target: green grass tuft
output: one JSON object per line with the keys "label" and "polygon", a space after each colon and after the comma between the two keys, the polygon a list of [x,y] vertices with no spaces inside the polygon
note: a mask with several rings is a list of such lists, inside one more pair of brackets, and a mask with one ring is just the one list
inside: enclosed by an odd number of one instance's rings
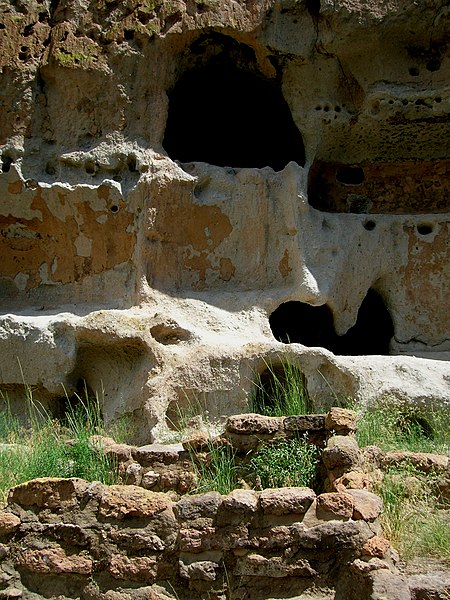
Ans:
{"label": "green grass tuft", "polygon": [[206,460],[200,460],[194,459],[194,463],[198,479],[198,484],[195,493],[204,493],[210,491],[217,491],[224,495],[228,494],[237,487],[237,468],[235,462],[235,454],[232,448],[228,446],[220,446],[210,443],[209,450]]}
{"label": "green grass tuft", "polygon": [[422,409],[399,402],[395,400],[385,400],[383,404],[373,409],[358,409],[358,423],[357,438],[359,446],[376,445],[387,451],[395,450],[400,451],[425,452],[444,454],[450,452],[450,419],[445,409]]}
{"label": "green grass tuft", "polygon": [[440,505],[433,489],[433,476],[426,475],[416,470],[411,466],[404,466],[400,468],[391,468],[385,473],[384,478],[376,490],[383,500],[384,510],[382,517],[382,523],[385,534],[405,559],[411,559],[417,557],[434,557],[444,561],[450,561],[450,520],[449,507]]}
{"label": "green grass tuft", "polygon": [[306,414],[310,413],[311,409],[306,387],[306,380],[304,374],[294,365],[286,360],[278,365],[275,365],[266,363],[266,367],[265,371],[257,376],[256,381],[256,389],[252,404],[253,411],[262,415],[275,416],[282,416]]}
{"label": "green grass tuft", "polygon": [[252,478],[257,478],[262,488],[272,488],[288,486],[301,487],[311,487],[315,484],[318,466],[320,461],[318,449],[313,445],[308,443],[306,438],[299,439],[281,440],[261,447],[250,460],[248,467]]}
{"label": "green grass tuft", "polygon": [[0,449],[0,500],[4,501],[10,488],[31,479],[42,477],[79,477],[90,481],[97,480],[103,483],[109,484],[118,482],[118,464],[103,453],[102,449],[91,442],[90,436],[104,434],[100,405],[96,398],[79,398],[74,407],[69,405],[64,426],[44,412],[42,408],[33,405],[31,394],[26,400],[29,406],[29,427],[23,427],[11,413],[7,403],[0,412],[0,438],[4,444]]}

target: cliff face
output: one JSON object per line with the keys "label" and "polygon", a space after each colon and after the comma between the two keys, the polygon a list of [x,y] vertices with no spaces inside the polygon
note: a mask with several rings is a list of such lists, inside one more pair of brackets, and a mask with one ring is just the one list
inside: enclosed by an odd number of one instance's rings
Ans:
{"label": "cliff face", "polygon": [[[141,439],[150,439],[163,429],[166,408],[199,398],[215,416],[247,409],[255,373],[288,353],[306,375],[310,396],[317,403],[326,403],[330,385],[336,394],[370,401],[380,394],[392,394],[415,401],[450,401],[445,360],[449,347],[449,274],[448,223],[450,180],[450,103],[449,8],[447,2],[272,0],[20,1],[3,1],[0,28],[0,138],[2,162],[0,177],[0,332],[2,389],[20,404],[24,382],[34,386],[39,399],[57,413],[63,384],[70,395],[81,380],[103,395],[107,419],[132,411],[142,424]],[[395,357],[364,358],[370,354],[399,355]]]}

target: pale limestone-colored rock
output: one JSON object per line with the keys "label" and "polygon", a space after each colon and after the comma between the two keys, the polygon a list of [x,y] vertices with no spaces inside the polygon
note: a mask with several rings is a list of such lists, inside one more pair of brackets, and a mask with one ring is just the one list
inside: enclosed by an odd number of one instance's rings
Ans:
{"label": "pale limestone-colored rock", "polygon": [[[255,373],[271,358],[289,355],[302,368],[313,405],[330,406],[332,394],[370,404],[390,396],[424,407],[449,403],[448,374],[448,189],[449,157],[441,142],[448,138],[448,57],[443,50],[448,34],[447,8],[440,3],[353,1],[319,3],[227,0],[197,4],[160,2],[143,17],[141,6],[120,7],[113,13],[79,2],[49,10],[32,1],[25,12],[12,3],[2,14],[2,92],[0,201],[0,309],[1,386],[23,408],[24,381],[35,388],[35,396],[56,415],[63,396],[62,382],[70,396],[78,379],[83,379],[103,398],[107,422],[129,413],[138,424],[135,443],[147,444],[167,434],[166,411],[200,397],[213,418],[249,410]],[[296,156],[280,168],[262,164],[242,168],[239,158],[223,167],[195,160],[176,163],[165,138],[176,79],[195,67],[214,66],[219,49],[224,61],[277,87],[303,140],[305,160]],[[394,321],[389,352],[408,356],[336,357],[324,350],[274,342],[267,317],[282,303],[293,301],[331,308],[337,334],[343,334],[354,325],[364,297],[371,287],[381,295]],[[363,181],[339,181],[340,169],[361,170]],[[249,136],[239,130],[232,140],[237,150]],[[195,40],[209,52],[197,52]],[[283,57],[275,68],[273,56]],[[226,145],[217,133],[217,146]],[[432,51],[427,41],[433,30]]]}
{"label": "pale limestone-colored rock", "polygon": [[347,488],[356,489],[365,489],[370,491],[372,487],[371,478],[365,473],[357,471],[351,471],[346,473],[340,477],[336,478],[332,483],[333,491],[344,492]]}
{"label": "pale limestone-colored rock", "polygon": [[126,466],[125,477],[125,482],[129,485],[133,485],[140,486],[143,476],[143,468],[138,462],[134,462]]}
{"label": "pale limestone-colored rock", "polygon": [[227,432],[243,435],[248,434],[254,435],[263,434],[273,434],[282,429],[283,423],[283,419],[279,417],[270,417],[257,414],[241,414],[229,418],[227,422],[226,429]]}
{"label": "pale limestone-colored rock", "polygon": [[286,487],[288,488],[268,489],[263,490],[260,495],[260,504],[262,509],[265,514],[272,515],[303,514],[307,511],[309,507],[315,498],[315,494],[313,490],[306,488]]}
{"label": "pale limestone-colored rock", "polygon": [[170,464],[176,462],[179,458],[180,452],[182,452],[183,448],[182,444],[165,445],[161,444],[153,444],[145,446],[139,447],[133,450],[133,458],[143,466],[143,467],[150,466],[157,462],[165,464]]}

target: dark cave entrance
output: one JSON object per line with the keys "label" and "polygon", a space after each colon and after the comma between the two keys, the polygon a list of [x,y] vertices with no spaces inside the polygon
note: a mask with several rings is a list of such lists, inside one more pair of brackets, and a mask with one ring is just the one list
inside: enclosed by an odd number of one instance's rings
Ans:
{"label": "dark cave entrance", "polygon": [[269,321],[274,337],[284,343],[300,343],[306,346],[318,346],[323,347],[338,355],[385,355],[389,354],[390,341],[394,334],[394,328],[390,314],[378,293],[370,288],[359,309],[356,324],[340,337],[335,333],[332,310],[326,305],[314,306],[296,301],[292,301],[281,304],[270,316]]}
{"label": "dark cave entrance", "polygon": [[228,62],[193,68],[182,75],[169,95],[169,110],[163,145],[170,157],[183,163],[200,161],[223,167],[250,168],[272,167],[276,172],[281,170],[292,160],[303,166],[305,162],[305,153],[302,137],[292,118],[290,110],[282,94],[278,83],[247,70],[233,66]]}

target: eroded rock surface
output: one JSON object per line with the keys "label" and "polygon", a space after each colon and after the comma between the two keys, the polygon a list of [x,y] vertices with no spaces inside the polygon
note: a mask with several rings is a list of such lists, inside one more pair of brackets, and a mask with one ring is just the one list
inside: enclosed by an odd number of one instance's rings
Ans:
{"label": "eroded rock surface", "polygon": [[107,421],[128,413],[138,425],[135,442],[150,443],[172,428],[176,408],[198,403],[214,417],[249,411],[256,375],[288,355],[305,375],[309,397],[316,408],[332,405],[331,395],[368,402],[391,396],[424,406],[450,403],[448,379],[449,325],[448,227],[450,103],[449,6],[441,0],[335,2],[210,0],[192,2],[160,0],[94,1],[5,0],[0,18],[0,141],[2,165],[0,176],[0,383],[17,412],[23,407],[24,383],[33,386],[35,398],[57,416],[66,392],[70,397],[83,383],[101,396]]}

